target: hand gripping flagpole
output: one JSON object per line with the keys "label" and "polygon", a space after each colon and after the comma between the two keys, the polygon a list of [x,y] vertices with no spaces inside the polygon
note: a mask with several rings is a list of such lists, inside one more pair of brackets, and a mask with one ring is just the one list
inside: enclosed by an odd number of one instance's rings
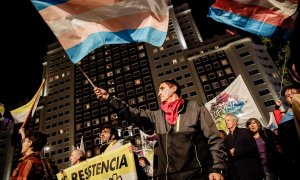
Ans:
{"label": "hand gripping flagpole", "polygon": [[96,87],[91,80],[87,75],[78,64],[78,67],[87,79],[89,82],[93,87],[94,89]]}

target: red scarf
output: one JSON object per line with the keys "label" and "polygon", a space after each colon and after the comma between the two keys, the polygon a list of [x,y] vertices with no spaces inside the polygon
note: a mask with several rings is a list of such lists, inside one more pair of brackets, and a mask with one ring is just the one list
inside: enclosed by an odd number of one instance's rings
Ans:
{"label": "red scarf", "polygon": [[161,106],[161,108],[166,114],[166,118],[167,122],[171,125],[175,125],[177,121],[178,114],[178,110],[181,105],[184,104],[184,100],[180,98],[177,100],[172,102],[166,103],[168,102],[163,102]]}

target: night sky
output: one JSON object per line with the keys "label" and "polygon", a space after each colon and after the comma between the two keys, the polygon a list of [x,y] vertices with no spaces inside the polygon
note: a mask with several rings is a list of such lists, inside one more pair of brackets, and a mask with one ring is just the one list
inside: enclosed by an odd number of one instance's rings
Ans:
{"label": "night sky", "polygon": [[[3,27],[4,31],[4,36],[1,38],[3,47],[1,52],[2,58],[0,61],[1,74],[0,103],[3,103],[6,107],[6,114],[10,110],[14,109],[27,103],[35,94],[42,80],[42,66],[43,58],[46,54],[48,45],[56,40],[54,35],[32,4],[30,0],[19,0],[18,2],[12,1],[6,2],[5,7],[15,7],[6,16],[11,18],[5,18]],[[182,3],[187,2],[193,7],[192,12],[197,23],[200,24],[205,24],[205,26],[198,25],[204,39],[211,37],[216,33],[220,33],[220,25],[216,26],[216,22],[207,18],[206,15],[208,10],[209,0],[205,1],[195,0],[172,0],[174,6]]]}
{"label": "night sky", "polygon": [[1,26],[4,31],[3,35],[1,39],[2,45],[0,65],[1,84],[0,87],[0,103],[4,104],[6,108],[6,113],[9,109],[13,109],[25,104],[34,96],[42,80],[42,66],[43,58],[46,54],[48,44],[52,42],[56,39],[54,35],[40,16],[32,4],[30,0],[21,0],[19,1],[13,1],[5,2],[7,8],[12,7],[11,9],[4,19],[4,24]]}

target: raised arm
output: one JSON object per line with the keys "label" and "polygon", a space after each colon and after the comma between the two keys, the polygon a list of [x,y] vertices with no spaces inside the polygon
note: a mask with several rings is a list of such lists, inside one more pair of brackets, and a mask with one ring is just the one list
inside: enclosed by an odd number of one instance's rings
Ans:
{"label": "raised arm", "polygon": [[25,129],[24,128],[20,128],[19,131],[20,136],[21,134],[21,139],[24,139],[26,137],[25,133]]}

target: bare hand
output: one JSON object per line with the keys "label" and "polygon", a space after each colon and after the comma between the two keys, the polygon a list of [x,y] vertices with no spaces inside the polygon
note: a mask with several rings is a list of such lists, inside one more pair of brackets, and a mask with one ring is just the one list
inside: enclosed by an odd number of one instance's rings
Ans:
{"label": "bare hand", "polygon": [[25,137],[25,129],[24,128],[20,128],[19,131],[18,131],[21,136],[22,139],[26,138]]}
{"label": "bare hand", "polygon": [[131,153],[135,152],[135,146],[134,145],[130,145],[128,148],[129,152]]}
{"label": "bare hand", "polygon": [[230,153],[233,157],[234,155],[235,148],[231,148],[230,151]]}
{"label": "bare hand", "polygon": [[218,173],[210,173],[209,176],[209,180],[224,180],[224,179],[223,175],[222,175]]}
{"label": "bare hand", "polygon": [[276,105],[280,107],[282,105],[282,101],[281,100],[277,100],[276,103]]}
{"label": "bare hand", "polygon": [[97,99],[102,100],[107,100],[109,96],[109,92],[108,94],[107,91],[101,88],[97,87],[96,88],[95,86],[94,91],[96,95]]}

